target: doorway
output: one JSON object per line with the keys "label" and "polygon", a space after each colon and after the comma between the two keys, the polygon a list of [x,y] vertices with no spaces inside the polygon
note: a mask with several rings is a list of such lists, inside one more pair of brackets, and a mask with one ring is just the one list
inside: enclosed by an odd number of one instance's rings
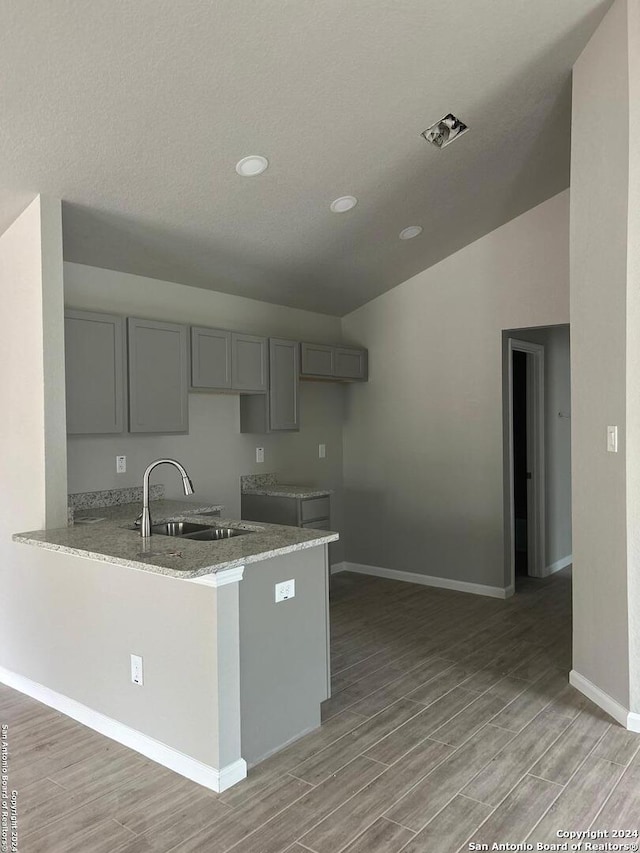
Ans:
{"label": "doorway", "polygon": [[508,337],[508,429],[509,493],[511,582],[514,586],[518,576],[544,577],[545,573],[544,556],[545,550],[544,389],[544,345]]}
{"label": "doorway", "polygon": [[532,533],[529,529],[528,514],[528,482],[531,477],[527,440],[527,354],[515,349],[512,353],[513,411],[512,438],[513,442],[513,480],[515,573],[516,577],[528,574],[528,540]]}

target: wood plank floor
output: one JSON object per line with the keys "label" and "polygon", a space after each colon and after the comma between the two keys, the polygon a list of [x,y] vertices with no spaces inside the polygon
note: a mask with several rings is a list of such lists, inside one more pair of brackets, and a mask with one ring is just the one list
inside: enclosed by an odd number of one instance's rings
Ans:
{"label": "wood plank floor", "polygon": [[557,842],[557,829],[640,829],[640,736],[629,734],[567,684],[570,661],[570,569],[544,580],[524,579],[516,597],[503,601],[346,573],[333,577],[332,602],[333,697],[324,705],[322,727],[251,770],[247,779],[222,795],[213,794],[30,699],[0,686],[0,722],[9,725],[10,787],[17,788],[21,853],[220,853],[309,853],[397,853],[455,853],[473,842]]}

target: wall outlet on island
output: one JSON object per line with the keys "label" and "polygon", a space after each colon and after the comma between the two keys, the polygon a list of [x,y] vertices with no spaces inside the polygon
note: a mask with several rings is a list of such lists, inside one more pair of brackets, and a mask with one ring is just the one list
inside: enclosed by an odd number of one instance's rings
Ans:
{"label": "wall outlet on island", "polygon": [[126,473],[126,455],[121,455],[116,457],[116,473]]}
{"label": "wall outlet on island", "polygon": [[275,602],[277,603],[295,597],[295,579],[286,581],[275,584]]}
{"label": "wall outlet on island", "polygon": [[257,447],[256,450],[256,463],[264,463],[264,448],[262,447]]}

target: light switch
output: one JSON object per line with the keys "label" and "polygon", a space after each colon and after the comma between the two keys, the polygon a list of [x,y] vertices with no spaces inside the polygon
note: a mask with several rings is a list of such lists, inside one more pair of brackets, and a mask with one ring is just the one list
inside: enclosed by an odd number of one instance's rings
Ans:
{"label": "light switch", "polygon": [[318,445],[319,457],[319,458],[323,459],[326,458],[326,444],[322,443]]}
{"label": "light switch", "polygon": [[142,656],[131,654],[131,682],[139,686],[143,686],[144,682],[143,671],[143,660]]}
{"label": "light switch", "polygon": [[609,425],[607,428],[607,451],[609,452],[618,453],[618,430],[617,426],[613,425]]}

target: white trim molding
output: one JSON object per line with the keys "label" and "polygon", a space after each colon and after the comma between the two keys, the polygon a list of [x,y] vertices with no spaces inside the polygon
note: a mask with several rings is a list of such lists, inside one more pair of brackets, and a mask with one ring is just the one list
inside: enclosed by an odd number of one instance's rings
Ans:
{"label": "white trim molding", "polygon": [[552,574],[565,568],[569,566],[573,563],[573,559],[572,554],[560,559],[549,565],[545,567],[545,572],[547,576]]}
{"label": "white trim molding", "polygon": [[222,792],[246,777],[247,773],[247,765],[243,759],[239,759],[231,764],[219,769],[213,767],[145,734],[32,680],[4,668],[0,666],[0,682],[62,713],[107,737],[131,749],[193,781],[217,793]]}
{"label": "white trim molding", "polygon": [[346,561],[332,566],[332,573],[347,571],[417,584],[503,599],[513,595],[513,586],[505,587],[498,587],[421,574],[375,566],[371,566]]}
{"label": "white trim molding", "polygon": [[574,669],[569,673],[569,683],[608,714],[627,730],[634,732],[640,732],[640,714],[632,712],[627,709],[616,700]]}
{"label": "white trim molding", "polygon": [[193,583],[204,585],[216,588],[229,584],[238,582],[243,579],[244,565],[233,567],[226,569],[221,569],[215,572],[188,580]]}

